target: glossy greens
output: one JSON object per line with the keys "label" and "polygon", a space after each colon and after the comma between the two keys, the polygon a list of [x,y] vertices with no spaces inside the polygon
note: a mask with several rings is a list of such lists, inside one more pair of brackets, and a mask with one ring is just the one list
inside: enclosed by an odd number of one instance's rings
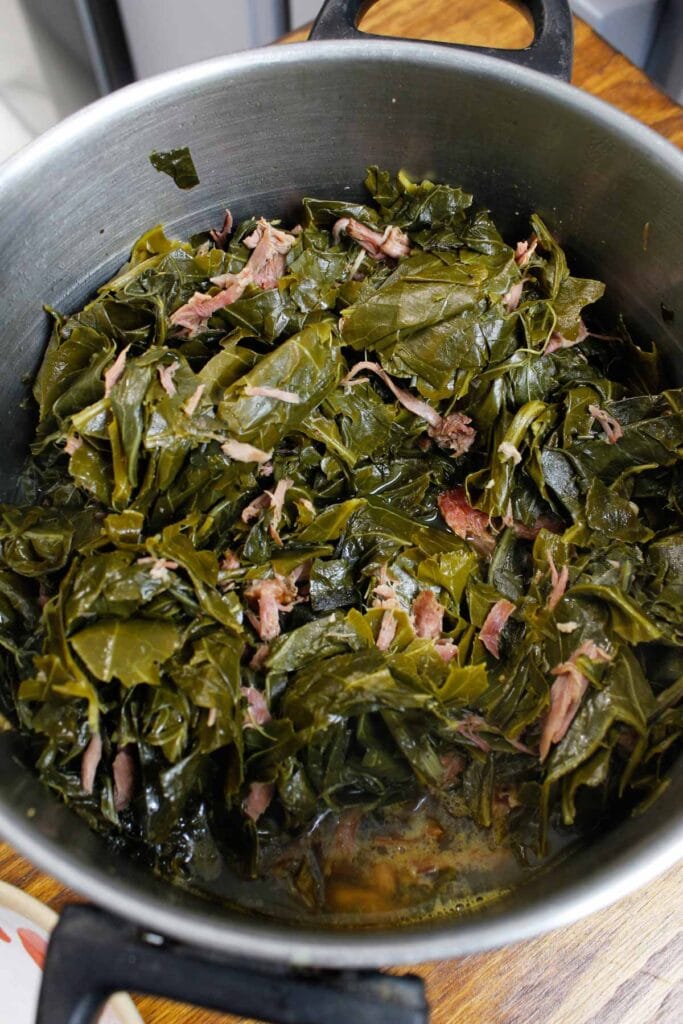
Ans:
{"label": "glossy greens", "polygon": [[[20,504],[0,506],[0,632],[3,714],[26,735],[40,777],[94,826],[172,877],[202,886],[228,865],[248,876],[272,876],[313,912],[362,910],[338,894],[330,904],[330,857],[358,866],[359,849],[425,796],[443,839],[429,879],[409,865],[423,896],[464,869],[441,857],[451,838],[474,828],[485,849],[512,849],[524,865],[542,864],[550,836],[590,831],[653,800],[664,787],[683,732],[683,391],[665,387],[655,347],[640,348],[620,323],[611,334],[597,326],[602,284],[571,275],[564,251],[536,215],[528,238],[511,248],[463,190],[370,168],[367,205],[306,198],[296,231],[253,220],[184,242],[153,228],[135,243],[130,260],[82,311],[54,317],[51,338],[33,388],[38,421]],[[157,156],[155,165],[191,188],[193,170],[181,152]],[[403,899],[395,871],[390,903]]]}

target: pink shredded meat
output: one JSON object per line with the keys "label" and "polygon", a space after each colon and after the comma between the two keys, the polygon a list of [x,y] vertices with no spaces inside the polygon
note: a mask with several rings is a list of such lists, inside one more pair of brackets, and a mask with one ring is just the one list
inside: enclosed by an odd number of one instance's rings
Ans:
{"label": "pink shredded meat", "polygon": [[224,248],[229,236],[232,232],[233,226],[233,218],[229,209],[226,209],[223,225],[220,230],[212,229],[209,233],[216,246],[220,248]]}
{"label": "pink shredded meat", "polygon": [[258,633],[261,640],[265,642],[270,642],[280,635],[279,612],[289,612],[298,600],[298,594],[295,583],[290,577],[276,576],[272,579],[256,580],[245,590],[245,596],[249,601],[258,603],[258,616],[251,615],[250,620]]}
{"label": "pink shredded meat", "polygon": [[395,637],[397,629],[397,622],[392,610],[389,609],[384,612],[377,638],[375,642],[378,649],[382,651],[388,650]]}
{"label": "pink shredded meat", "polygon": [[235,461],[246,463],[250,462],[254,462],[260,465],[268,464],[272,456],[273,452],[266,452],[261,450],[250,444],[236,440],[231,438],[221,445],[221,449],[227,456]]}
{"label": "pink shredded meat", "polygon": [[582,320],[579,320],[579,327],[576,338],[572,339],[567,338],[559,332],[554,332],[551,336],[544,350],[544,354],[549,354],[560,349],[571,347],[584,341],[589,336],[589,332]]}
{"label": "pink shredded meat", "polygon": [[510,289],[502,298],[502,302],[510,313],[514,311],[518,308],[521,299],[526,278],[525,280],[524,278],[514,284]]}
{"label": "pink shredded meat", "polygon": [[460,412],[454,412],[441,419],[438,426],[428,426],[427,433],[441,448],[450,449],[453,453],[453,457],[458,457],[470,449],[476,438],[476,430],[471,425],[471,418]]}
{"label": "pink shredded meat", "polygon": [[76,433],[72,433],[67,436],[66,442],[64,448],[65,453],[71,456],[83,446],[83,442],[80,436]]}
{"label": "pink shredded meat", "polygon": [[569,581],[569,569],[566,563],[558,573],[552,554],[548,551],[547,560],[549,565],[551,580],[551,592],[547,601],[547,607],[549,611],[553,611],[565,593],[567,585]]}
{"label": "pink shredded meat", "polygon": [[338,242],[343,232],[359,243],[375,260],[380,261],[388,257],[396,259],[410,254],[410,244],[408,236],[397,227],[390,225],[382,232],[373,229],[352,218],[341,218],[333,225],[333,238]]}
{"label": "pink shredded meat", "polygon": [[120,352],[114,362],[104,374],[105,397],[108,397],[116,383],[120,380],[125,370],[127,355],[131,345],[128,345]]}
{"label": "pink shredded meat", "polygon": [[177,361],[168,366],[164,365],[158,365],[158,374],[160,383],[166,393],[172,398],[176,393],[176,387],[173,379],[177,370],[181,367]]}
{"label": "pink shredded meat", "polygon": [[189,417],[192,417],[196,411],[206,386],[205,384],[199,384],[195,389],[191,396],[186,400],[182,407],[184,414]]}
{"label": "pink shredded meat", "polygon": [[243,808],[245,815],[256,822],[268,808],[274,796],[275,788],[273,783],[251,782],[248,794],[243,803]]}
{"label": "pink shredded meat", "polygon": [[457,645],[450,639],[446,638],[444,639],[440,639],[435,642],[435,650],[444,661],[448,663],[456,657],[457,657],[459,650]]}
{"label": "pink shredded meat", "polygon": [[441,415],[429,404],[417,398],[409,392],[397,386],[393,380],[379,364],[364,360],[356,363],[342,381],[342,385],[347,385],[362,371],[369,371],[377,375],[389,389],[403,406],[415,415],[423,419],[435,429],[441,427],[443,421]]}
{"label": "pink shredded meat", "polygon": [[424,590],[417,595],[412,604],[412,618],[416,635],[421,638],[437,639],[441,634],[443,627],[444,607],[439,603],[432,590]]}
{"label": "pink shredded meat", "polygon": [[242,510],[241,517],[242,522],[247,524],[259,517],[262,511],[270,507],[271,501],[271,495],[267,492],[263,492],[255,498]]}
{"label": "pink shredded meat", "polygon": [[269,533],[274,542],[282,547],[282,541],[278,532],[278,528],[281,520],[286,494],[289,489],[293,486],[293,480],[286,478],[279,480],[273,492],[267,492],[269,498],[272,511],[271,521],[269,525]]}
{"label": "pink shredded meat", "polygon": [[506,599],[501,599],[494,604],[488,613],[479,634],[479,639],[489,652],[496,658],[500,657],[499,641],[501,633],[507,621],[516,608],[515,604]]}
{"label": "pink shredded meat", "polygon": [[210,317],[219,310],[230,305],[239,299],[249,284],[254,284],[265,289],[274,288],[285,270],[285,258],[295,241],[295,237],[275,227],[261,217],[252,235],[244,239],[244,245],[253,250],[246,265],[236,274],[230,273],[213,278],[212,283],[221,289],[215,296],[209,296],[197,291],[187,303],[174,312],[170,318],[172,324],[187,329],[192,336],[205,328]]}
{"label": "pink shredded meat", "polygon": [[453,456],[456,457],[469,450],[476,437],[476,430],[470,426],[471,419],[463,413],[455,412],[443,417],[431,405],[415,396],[410,392],[398,386],[379,364],[364,360],[354,365],[342,381],[343,386],[349,386],[361,371],[369,371],[378,376],[405,408],[428,423],[428,435],[442,447],[453,451]]}
{"label": "pink shredded meat", "polygon": [[466,765],[466,759],[457,753],[448,753],[440,756],[439,760],[443,768],[442,784],[447,784],[456,780],[462,773]]}
{"label": "pink shredded meat", "polygon": [[475,549],[485,556],[490,556],[495,546],[495,539],[491,533],[489,516],[480,510],[476,509],[470,505],[463,487],[456,487],[439,495],[438,503],[441,514],[448,527],[458,536],[470,542]]}
{"label": "pink shredded meat", "polygon": [[90,740],[82,756],[81,767],[81,785],[83,790],[86,794],[91,795],[93,791],[95,778],[97,769],[101,760],[103,745],[101,735],[98,733],[92,735]]}
{"label": "pink shredded meat", "polygon": [[293,404],[300,404],[301,400],[300,396],[292,392],[281,389],[264,386],[246,386],[243,391],[244,394],[251,397],[268,397],[288,403]]}
{"label": "pink shredded meat", "polygon": [[588,410],[591,416],[600,423],[609,444],[616,444],[623,436],[623,430],[618,420],[611,416],[604,410],[594,405],[589,405]]}
{"label": "pink shredded meat", "polygon": [[373,589],[373,597],[372,608],[399,609],[403,607],[402,603],[395,589],[395,584],[391,582],[389,578],[386,563],[380,567],[377,584]]}
{"label": "pink shredded meat", "polygon": [[114,806],[117,811],[125,810],[133,795],[135,780],[135,762],[131,744],[119,749],[112,764],[112,770],[114,786]]}
{"label": "pink shredded meat", "polygon": [[538,244],[538,239],[534,233],[528,241],[521,241],[517,243],[514,256],[515,261],[520,268],[526,267]]}
{"label": "pink shredded meat", "polygon": [[241,686],[241,694],[247,698],[248,706],[245,715],[244,728],[260,726],[266,724],[271,721],[271,715],[266,701],[262,692],[252,686],[247,687]]}
{"label": "pink shredded meat", "polygon": [[552,745],[561,742],[580,707],[584,695],[590,682],[577,666],[578,659],[583,656],[594,662],[606,662],[612,659],[610,654],[591,640],[583,642],[572,654],[569,659],[552,669],[552,674],[556,677],[550,689],[550,709],[543,723],[539,751],[541,763],[546,759]]}

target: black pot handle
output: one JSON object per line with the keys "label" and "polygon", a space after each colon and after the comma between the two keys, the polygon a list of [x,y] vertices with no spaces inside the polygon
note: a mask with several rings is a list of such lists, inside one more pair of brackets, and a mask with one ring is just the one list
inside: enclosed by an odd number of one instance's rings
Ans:
{"label": "black pot handle", "polygon": [[[569,81],[571,74],[573,46],[573,24],[568,0],[522,0],[532,15],[535,32],[534,40],[527,48],[514,50],[449,43],[438,43],[434,44],[492,56],[548,74],[554,77]],[[315,40],[356,39],[370,36],[356,27],[361,17],[377,0],[326,0],[314,23],[309,38]]]}
{"label": "black pot handle", "polygon": [[35,1024],[94,1024],[96,1016],[113,992],[126,990],[163,996],[215,1010],[281,1024],[390,1024],[428,1024],[429,1014],[422,980],[415,976],[392,977],[376,971],[309,971],[242,960],[164,940],[161,936],[145,934],[130,922],[90,905],[70,905],[64,910],[50,940]]}

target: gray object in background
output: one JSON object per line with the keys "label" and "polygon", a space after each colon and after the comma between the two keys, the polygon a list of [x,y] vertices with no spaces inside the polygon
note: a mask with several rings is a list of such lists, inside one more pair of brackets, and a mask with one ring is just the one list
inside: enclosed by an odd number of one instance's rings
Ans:
{"label": "gray object in background", "polygon": [[274,40],[288,30],[287,0],[203,0],[199,3],[189,3],[184,0],[118,0],[136,78],[144,78],[157,73],[205,59],[265,44]]}
{"label": "gray object in background", "polygon": [[298,28],[314,20],[319,12],[322,5],[322,0],[289,0],[290,25],[292,29]]}
{"label": "gray object in background", "polygon": [[613,46],[641,68],[674,99],[683,104],[683,0],[571,0],[573,10]]}
{"label": "gray object in background", "polygon": [[683,103],[683,0],[667,0],[646,69],[647,73],[669,93],[678,103]]}
{"label": "gray object in background", "polygon": [[658,25],[665,0],[572,0],[572,7],[575,13],[591,25],[598,33],[639,67],[643,67],[648,59]]}

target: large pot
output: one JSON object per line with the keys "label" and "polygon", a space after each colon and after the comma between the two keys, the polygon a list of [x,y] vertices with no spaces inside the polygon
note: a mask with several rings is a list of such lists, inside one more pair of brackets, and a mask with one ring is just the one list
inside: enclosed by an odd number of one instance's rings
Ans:
{"label": "large pot", "polygon": [[[3,245],[0,276],[3,311],[0,429],[4,454],[0,482],[7,495],[26,450],[32,415],[20,409],[26,377],[36,371],[47,335],[42,302],[66,311],[79,306],[126,258],[131,242],[149,224],[160,221],[181,238],[212,223],[227,201],[235,214],[286,215],[304,195],[360,194],[365,166],[374,163],[459,183],[489,207],[509,238],[526,237],[529,212],[538,210],[556,232],[578,271],[607,281],[611,302],[640,337],[657,337],[672,361],[683,345],[683,283],[679,256],[683,229],[683,156],[650,130],[556,78],[484,54],[446,46],[366,37],[266,49],[208,62],[131,86],[85,109],[29,146],[0,172],[0,221]],[[14,736],[0,735],[0,831],[37,865],[90,899],[154,931],[226,952],[301,965],[338,967],[388,965],[464,954],[519,940],[568,923],[607,904],[650,880],[683,855],[683,814],[674,784],[644,816],[626,821],[546,876],[479,914],[386,931],[338,931],[271,924],[215,905],[167,884],[132,862],[121,859],[21,766]],[[563,76],[569,71],[571,21],[565,0],[530,0],[541,41],[515,58]],[[200,187],[184,193],[150,167],[148,153],[189,144],[201,179]],[[314,35],[355,34],[352,21],[364,5],[358,0],[328,0]],[[662,306],[676,315],[662,319]],[[650,243],[642,244],[647,221]]]}

